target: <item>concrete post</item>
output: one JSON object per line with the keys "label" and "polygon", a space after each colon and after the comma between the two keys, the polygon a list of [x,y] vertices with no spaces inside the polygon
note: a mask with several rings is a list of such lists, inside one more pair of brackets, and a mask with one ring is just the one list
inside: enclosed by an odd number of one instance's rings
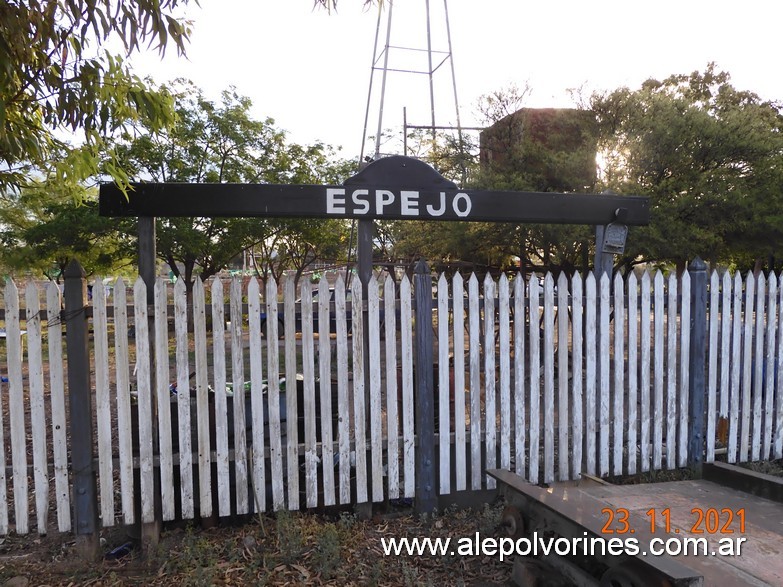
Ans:
{"label": "concrete post", "polygon": [[689,385],[689,418],[688,466],[693,472],[695,478],[701,478],[704,455],[705,416],[704,412],[706,389],[705,373],[706,369],[707,322],[706,317],[707,295],[707,265],[697,256],[689,266],[691,285],[690,352]]}
{"label": "concrete post", "polygon": [[418,514],[431,513],[437,508],[437,497],[435,491],[435,444],[434,421],[434,381],[432,291],[432,280],[429,267],[424,260],[420,260],[415,267],[414,281],[415,303],[415,425],[417,441],[415,463],[415,510]]}
{"label": "concrete post", "polygon": [[94,428],[92,422],[92,395],[90,381],[90,366],[88,346],[88,330],[86,310],[86,286],[84,269],[73,259],[64,272],[64,322],[66,326],[67,363],[70,410],[70,424],[74,517],[77,552],[85,560],[94,561],[100,558],[96,472],[93,465]]}

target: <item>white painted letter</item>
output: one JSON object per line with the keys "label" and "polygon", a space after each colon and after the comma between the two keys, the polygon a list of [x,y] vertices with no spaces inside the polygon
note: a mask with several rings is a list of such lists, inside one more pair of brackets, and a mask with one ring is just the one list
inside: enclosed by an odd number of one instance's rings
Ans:
{"label": "white painted letter", "polygon": [[[345,193],[345,189],[339,188],[327,188],[327,201],[326,214],[345,214],[345,198],[344,200]],[[338,196],[343,196],[342,198],[338,198]]]}
{"label": "white painted letter", "polygon": [[368,190],[356,190],[352,192],[352,200],[355,206],[362,206],[359,208],[355,208],[352,213],[359,214],[368,214],[370,207],[369,199],[364,199],[360,196],[368,196]]}
{"label": "white painted letter", "polygon": [[430,205],[427,205],[426,209],[429,215],[434,216],[440,216],[444,214],[446,206],[445,203],[445,192],[440,192],[440,207],[437,209]]}
{"label": "white painted letter", "polygon": [[376,214],[381,215],[383,214],[383,208],[388,205],[394,202],[395,197],[393,192],[386,190],[376,190]]}
{"label": "white painted letter", "polygon": [[418,216],[419,214],[418,204],[419,192],[415,191],[401,191],[401,215],[406,216]]}
{"label": "white painted letter", "polygon": [[[465,217],[469,215],[472,208],[472,202],[470,198],[471,197],[464,193],[458,193],[455,197],[452,203],[453,209],[457,216],[461,217]],[[460,199],[464,200],[464,209],[460,209],[458,203]]]}

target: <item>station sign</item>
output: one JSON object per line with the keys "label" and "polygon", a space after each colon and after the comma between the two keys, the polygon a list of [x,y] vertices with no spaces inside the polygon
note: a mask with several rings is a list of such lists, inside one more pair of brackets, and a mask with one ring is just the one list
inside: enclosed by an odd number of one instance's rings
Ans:
{"label": "station sign", "polygon": [[370,165],[340,186],[316,185],[227,184],[209,183],[134,183],[125,194],[113,183],[100,186],[99,211],[104,216],[223,217],[290,217],[401,220],[472,221],[605,225],[617,219],[620,210],[626,226],[649,224],[649,200],[643,197],[608,194],[590,194],[465,190],[445,179],[427,165],[408,157],[388,157]]}

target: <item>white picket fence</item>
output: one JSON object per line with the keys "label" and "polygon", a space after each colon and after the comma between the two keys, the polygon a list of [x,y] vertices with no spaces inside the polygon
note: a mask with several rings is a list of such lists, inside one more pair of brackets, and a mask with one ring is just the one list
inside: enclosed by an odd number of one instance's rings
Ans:
{"label": "white picket fence", "polygon": [[[95,450],[101,524],[134,523],[138,498],[142,522],[154,521],[157,470],[163,520],[230,515],[285,508],[295,509],[415,497],[414,302],[410,280],[373,282],[366,308],[345,301],[345,283],[338,279],[331,302],[328,282],[283,285],[282,317],[278,316],[278,285],[235,279],[196,284],[189,309],[184,283],[156,282],[154,305],[148,307],[145,283],[115,281],[110,305],[101,280],[94,282],[91,325],[94,378]],[[605,476],[684,466],[688,457],[688,394],[690,338],[690,276],[646,274],[595,280],[594,276],[500,280],[439,276],[435,306],[437,461],[435,485],[440,494],[495,487],[484,469],[501,467],[535,481],[569,480],[583,473]],[[53,283],[42,291],[32,282],[24,290],[22,322],[18,287],[10,280],[4,288],[5,338],[0,347],[4,380],[0,387],[0,534],[30,532],[32,510],[38,532],[71,530],[70,470],[60,293]],[[722,450],[730,462],[783,458],[783,291],[777,279],[714,273],[709,288],[705,459],[710,462]],[[361,300],[362,287],[357,277],[349,284],[353,300]]]}

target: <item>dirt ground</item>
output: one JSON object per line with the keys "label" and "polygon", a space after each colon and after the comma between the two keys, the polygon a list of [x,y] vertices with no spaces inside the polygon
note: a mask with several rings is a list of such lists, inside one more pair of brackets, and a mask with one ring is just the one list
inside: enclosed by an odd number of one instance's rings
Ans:
{"label": "dirt ground", "polygon": [[753,471],[779,477],[783,477],[783,459],[778,460],[754,462],[750,463],[739,464]]}
{"label": "dirt ground", "polygon": [[[0,539],[0,587],[97,585],[102,586],[148,585],[295,585],[390,586],[450,585],[474,587],[510,585],[513,559],[502,561],[497,557],[473,555],[420,555],[384,556],[382,538],[432,538],[497,537],[506,535],[500,524],[504,503],[499,501],[471,510],[449,510],[433,515],[420,517],[413,515],[408,504],[397,504],[365,521],[351,512],[262,514],[205,528],[194,522],[166,525],[157,546],[147,549],[134,546],[124,528],[107,528],[101,538],[104,560],[90,564],[80,560],[71,534],[8,536]],[[689,478],[687,470],[657,472],[644,478],[629,477],[611,480],[615,483],[650,483]],[[776,476],[783,476],[783,460],[746,464],[748,468]]]}
{"label": "dirt ground", "polygon": [[138,548],[122,549],[128,538],[123,528],[106,531],[101,541],[106,558],[96,564],[88,564],[78,559],[73,536],[56,534],[49,536],[10,536],[0,539],[0,586],[83,585],[117,586],[132,585],[287,585],[395,586],[444,585],[485,586],[507,585],[512,571],[512,563],[492,557],[447,555],[384,556],[381,538],[395,537],[452,537],[496,537],[504,535],[499,525],[503,504],[495,503],[476,510],[448,511],[432,516],[416,517],[407,508],[362,520],[352,513],[324,515],[282,512],[276,516],[262,515],[234,524],[223,524],[207,529],[191,524],[181,524],[165,528],[158,546],[143,553]]}

